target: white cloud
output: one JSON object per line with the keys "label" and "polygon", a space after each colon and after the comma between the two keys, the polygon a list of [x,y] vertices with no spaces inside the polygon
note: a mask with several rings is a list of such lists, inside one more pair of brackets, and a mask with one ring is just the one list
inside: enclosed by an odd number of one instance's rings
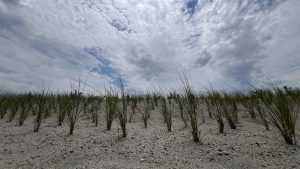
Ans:
{"label": "white cloud", "polygon": [[[198,1],[192,14],[186,12],[188,8],[188,1],[182,0],[78,0],[55,1],[49,0],[22,0],[11,3],[3,0],[0,3],[0,52],[0,76],[2,80],[0,85],[15,91],[33,90],[41,87],[43,83],[50,83],[53,89],[68,90],[70,79],[78,79],[80,73],[83,79],[88,79],[88,83],[91,87],[102,90],[107,80],[114,84],[117,76],[121,74],[129,88],[145,90],[155,88],[180,88],[179,78],[180,66],[188,73],[191,83],[196,88],[201,88],[208,85],[208,80],[217,88],[243,87],[247,82],[256,82],[270,80],[286,82],[292,85],[299,85],[300,62],[299,55],[300,24],[298,20],[300,3],[296,0],[269,0],[263,1],[259,0],[227,1],[217,0],[213,1],[207,0]],[[87,48],[95,48],[101,54],[92,56],[83,50]]]}

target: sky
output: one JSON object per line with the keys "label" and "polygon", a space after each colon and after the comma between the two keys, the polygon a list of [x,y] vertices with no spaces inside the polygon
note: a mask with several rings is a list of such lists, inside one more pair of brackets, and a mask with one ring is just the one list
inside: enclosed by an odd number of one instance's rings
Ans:
{"label": "sky", "polygon": [[249,88],[249,85],[258,86],[270,82],[277,85],[300,86],[300,0],[294,0],[126,0],[0,0],[0,91],[22,92],[31,91],[40,91],[45,88],[57,92],[69,91],[77,85],[79,80],[85,87],[85,92],[91,93],[95,92],[99,93],[109,86],[118,87],[121,78],[128,92],[142,92],[150,90],[174,90],[182,88],[180,74],[185,71],[190,83],[197,90],[207,89],[211,84],[215,89],[225,90]]}

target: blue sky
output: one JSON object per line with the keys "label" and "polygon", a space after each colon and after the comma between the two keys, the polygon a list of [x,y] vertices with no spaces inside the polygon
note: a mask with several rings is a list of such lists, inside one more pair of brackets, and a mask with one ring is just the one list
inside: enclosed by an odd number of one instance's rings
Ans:
{"label": "blue sky", "polygon": [[38,91],[46,84],[52,91],[70,91],[70,81],[76,81],[80,78],[88,84],[86,91],[91,92],[96,90],[103,91],[108,85],[117,86],[121,76],[129,91],[143,91],[156,89],[169,90],[181,88],[179,77],[181,67],[186,71],[192,85],[195,89],[204,89],[211,83],[216,89],[246,88],[249,84],[258,85],[268,82],[272,82],[280,85],[299,86],[300,82],[300,1],[295,0],[162,0],[44,0],[0,0],[0,90],[20,92],[27,91]]}

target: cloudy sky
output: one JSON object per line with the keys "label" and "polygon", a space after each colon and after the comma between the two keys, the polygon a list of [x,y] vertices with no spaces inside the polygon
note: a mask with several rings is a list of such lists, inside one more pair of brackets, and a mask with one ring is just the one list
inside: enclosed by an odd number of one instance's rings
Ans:
{"label": "cloudy sky", "polygon": [[118,78],[122,77],[128,91],[143,91],[153,89],[176,89],[181,87],[179,76],[182,69],[186,72],[193,87],[197,89],[205,89],[210,83],[217,89],[244,88],[250,83],[256,85],[270,81],[279,85],[300,86],[300,0],[294,0],[0,0],[0,90],[20,92],[27,91],[39,91],[44,85],[55,91],[70,91],[70,82],[77,82],[80,76],[82,82],[87,82],[86,91],[100,91],[109,85],[118,85]]}

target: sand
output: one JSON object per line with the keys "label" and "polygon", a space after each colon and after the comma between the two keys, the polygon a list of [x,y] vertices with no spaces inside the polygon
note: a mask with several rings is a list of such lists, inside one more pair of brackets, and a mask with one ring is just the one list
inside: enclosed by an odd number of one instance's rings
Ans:
{"label": "sand", "polygon": [[[246,111],[240,111],[240,121],[237,129],[234,130],[225,125],[225,134],[219,134],[216,121],[207,117],[205,118],[206,122],[202,124],[200,119],[199,126],[204,144],[203,145],[193,142],[191,137],[190,128],[185,128],[180,118],[175,114],[173,121],[173,125],[172,132],[168,132],[158,108],[151,112],[151,117],[149,120],[148,128],[145,129],[139,113],[134,114],[132,123],[128,123],[128,138],[117,139],[121,133],[118,129],[117,118],[113,123],[112,131],[106,131],[105,117],[103,111],[100,115],[100,123],[96,128],[88,117],[81,117],[77,124],[73,135],[69,137],[68,132],[69,128],[66,120],[62,126],[57,126],[56,116],[53,114],[42,122],[42,125],[38,133],[33,133],[33,123],[34,117],[29,117],[25,122],[23,126],[17,126],[17,120],[8,123],[6,118],[0,120],[0,169],[19,168],[47,168],[64,169],[87,168],[112,169],[144,169],[149,168],[172,169],[203,168],[208,169],[229,168],[227,169],[240,168],[258,169],[261,168],[300,168],[300,147],[286,144],[275,128],[271,127],[271,131],[266,131],[259,119],[251,119]],[[297,140],[300,145],[300,126],[298,121],[297,128]]]}

